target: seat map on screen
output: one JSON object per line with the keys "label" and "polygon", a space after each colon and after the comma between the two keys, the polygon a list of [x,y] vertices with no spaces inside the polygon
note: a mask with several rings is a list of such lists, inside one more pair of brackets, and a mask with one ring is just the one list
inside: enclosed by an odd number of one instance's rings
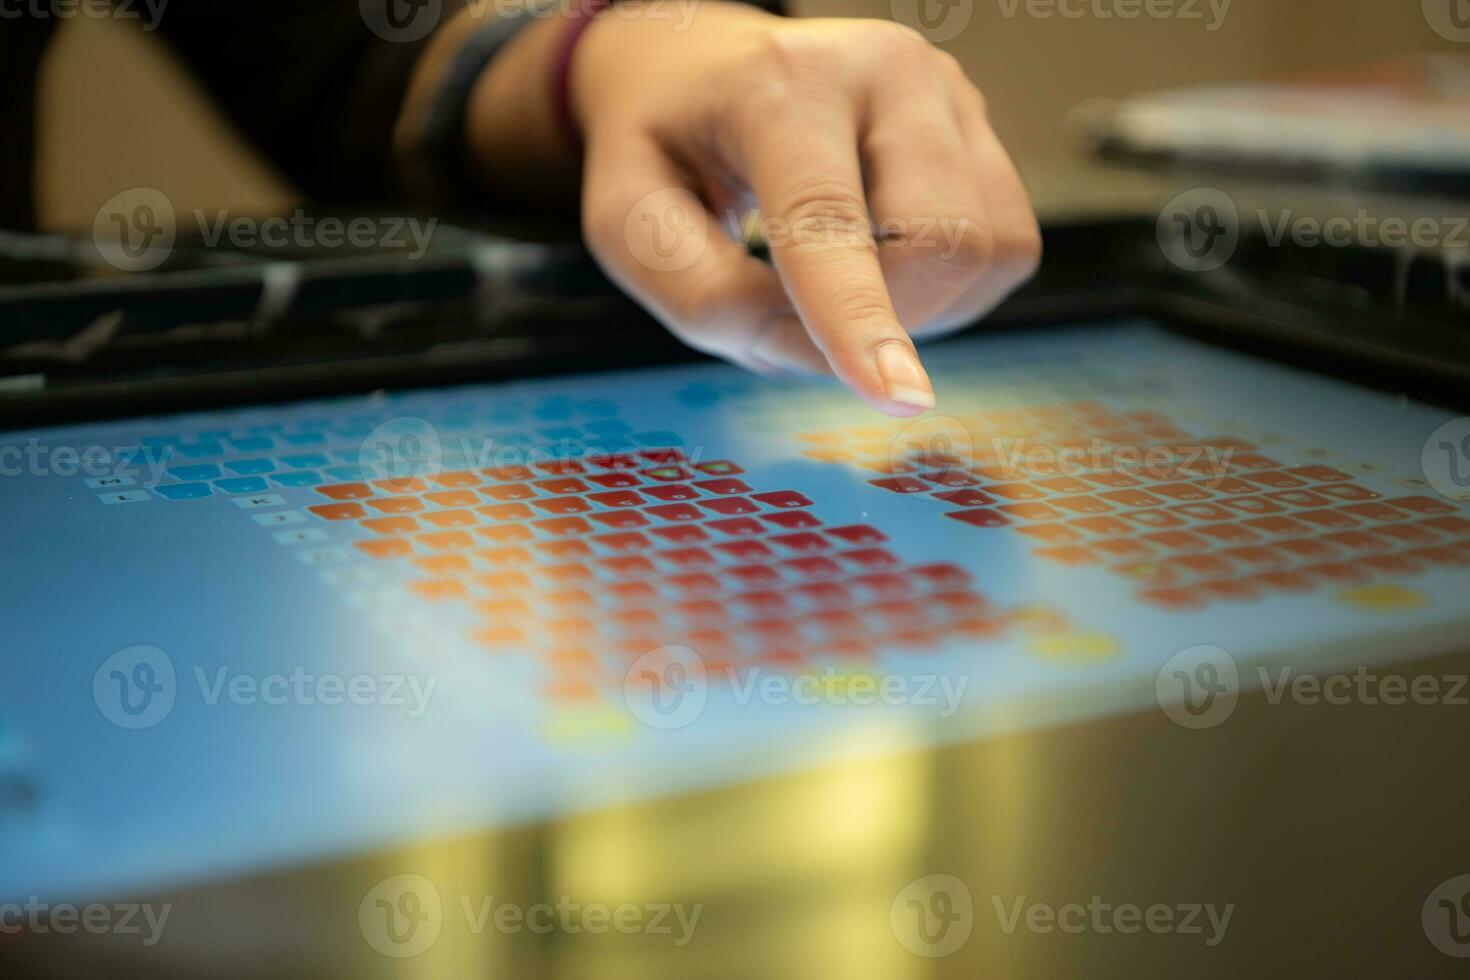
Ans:
{"label": "seat map on screen", "polygon": [[1425,478],[1425,444],[1452,414],[1237,355],[1134,322],[951,341],[925,350],[940,408],[920,420],[884,420],[832,383],[767,381],[717,363],[415,391],[0,435],[0,507],[9,525],[2,586],[12,653],[0,702],[0,823],[15,859],[0,863],[0,891],[78,895],[197,879],[594,805],[602,801],[744,779],[855,751],[882,751],[1123,711],[1158,710],[1156,681],[1183,650],[1226,654],[1242,688],[1257,682],[1248,665],[1282,658],[1322,670],[1437,650],[1464,625],[1470,570],[1470,505]]}

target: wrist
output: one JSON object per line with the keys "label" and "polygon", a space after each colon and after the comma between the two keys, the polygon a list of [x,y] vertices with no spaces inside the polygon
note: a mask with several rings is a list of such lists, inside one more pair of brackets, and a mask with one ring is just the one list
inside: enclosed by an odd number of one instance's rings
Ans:
{"label": "wrist", "polygon": [[568,168],[555,144],[556,131],[549,121],[551,100],[539,65],[550,62],[549,44],[558,36],[562,18],[551,4],[535,5],[535,0],[506,1],[498,6],[488,2],[473,4],[443,24],[419,60],[395,128],[394,144],[406,185],[422,199],[443,204],[456,205],[520,192],[522,180],[564,171]]}
{"label": "wrist", "polygon": [[551,76],[553,110],[565,143],[581,151],[584,145],[581,120],[578,116],[572,101],[571,82],[572,65],[581,40],[594,21],[608,10],[613,0],[580,0],[579,6],[572,11],[573,22],[564,29],[558,44]]}
{"label": "wrist", "polygon": [[552,79],[564,34],[574,24],[558,3],[548,12],[535,17],[478,80],[470,95],[465,118],[465,144],[472,166],[483,175],[488,187],[505,195],[531,195],[532,200],[561,200],[569,194],[574,198],[580,158],[579,148],[566,140],[559,122]]}
{"label": "wrist", "polygon": [[464,45],[482,23],[485,9],[483,5],[472,5],[439,26],[426,46],[415,67],[399,110],[393,133],[394,154],[405,182],[412,192],[422,193],[425,187],[433,182],[429,162],[423,158],[422,149],[423,137],[433,111],[436,100]]}

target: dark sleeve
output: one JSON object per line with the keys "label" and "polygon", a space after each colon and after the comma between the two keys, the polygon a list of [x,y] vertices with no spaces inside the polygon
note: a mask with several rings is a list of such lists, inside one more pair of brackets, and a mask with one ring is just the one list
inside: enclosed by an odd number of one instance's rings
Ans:
{"label": "dark sleeve", "polygon": [[391,150],[392,131],[415,64],[438,26],[464,5],[461,0],[173,0],[158,19],[158,29],[236,123],[310,198],[320,202],[386,202],[402,196]]}

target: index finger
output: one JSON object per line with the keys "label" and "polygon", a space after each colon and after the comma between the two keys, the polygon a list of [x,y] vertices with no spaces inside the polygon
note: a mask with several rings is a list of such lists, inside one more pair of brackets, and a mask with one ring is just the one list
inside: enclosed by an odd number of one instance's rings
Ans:
{"label": "index finger", "polygon": [[806,328],[839,377],[872,407],[891,415],[909,418],[935,407],[933,388],[907,333],[898,321],[884,280],[864,194],[855,117],[851,106],[827,104],[792,106],[777,119],[764,120],[747,139],[743,161],[747,178],[761,207],[768,244],[782,282]]}

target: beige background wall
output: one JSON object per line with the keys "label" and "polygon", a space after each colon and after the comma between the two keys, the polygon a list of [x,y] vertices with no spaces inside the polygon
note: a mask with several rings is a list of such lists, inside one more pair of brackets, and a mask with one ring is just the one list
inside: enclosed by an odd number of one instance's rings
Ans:
{"label": "beige background wall", "polygon": [[[1008,0],[954,0],[973,12],[965,31],[944,46],[958,55],[990,98],[996,126],[1031,176],[1053,171],[1075,151],[1064,125],[1066,110],[1088,96],[1117,96],[1154,87],[1233,78],[1424,51],[1470,53],[1470,46],[1446,42],[1430,29],[1416,0],[1234,0],[1220,30],[1209,34],[1200,21],[1034,18]],[[160,188],[178,205],[272,210],[291,202],[293,192],[232,133],[159,46],[127,24],[80,20],[67,24],[49,61],[42,97],[41,209],[44,223],[52,227],[89,226],[99,205],[118,191],[140,185]],[[891,16],[890,0],[797,0],[800,12],[820,15]]]}

